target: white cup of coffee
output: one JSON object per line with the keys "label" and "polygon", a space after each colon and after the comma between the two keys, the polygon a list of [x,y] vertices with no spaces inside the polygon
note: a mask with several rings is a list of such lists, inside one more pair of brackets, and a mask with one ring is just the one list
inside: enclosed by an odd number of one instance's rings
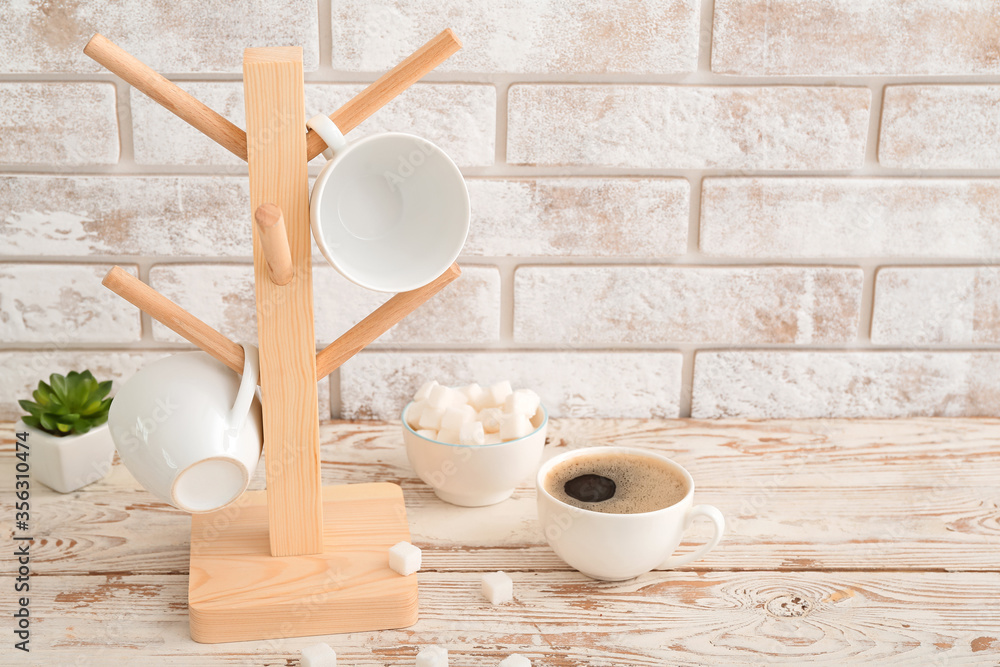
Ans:
{"label": "white cup of coffee", "polygon": [[109,428],[122,462],[144,488],[164,501],[180,509],[194,513],[214,511],[232,502],[245,491],[258,463],[262,447],[262,413],[256,385],[260,373],[257,347],[244,345],[245,359],[242,377],[204,352],[179,353],[156,361],[136,372],[118,391],[109,413]]}
{"label": "white cup of coffee", "polygon": [[382,133],[348,144],[334,122],[326,116],[318,115],[306,123],[330,146],[323,153],[329,160],[317,178],[311,194],[310,209],[313,235],[322,254],[345,277],[362,287],[383,292],[402,292],[419,288],[441,275],[459,256],[469,231],[470,205],[466,184],[457,166],[441,149],[425,139],[405,133]]}
{"label": "white cup of coffee", "polygon": [[[693,505],[694,483],[690,473],[673,461],[658,454],[638,449],[621,447],[590,447],[568,451],[542,464],[536,479],[538,517],[544,536],[557,555],[573,568],[596,580],[627,580],[653,570],[674,568],[700,559],[719,543],[726,524],[722,513],[712,505]],[[714,536],[705,544],[684,556],[673,556],[687,527],[700,515],[714,522]]]}

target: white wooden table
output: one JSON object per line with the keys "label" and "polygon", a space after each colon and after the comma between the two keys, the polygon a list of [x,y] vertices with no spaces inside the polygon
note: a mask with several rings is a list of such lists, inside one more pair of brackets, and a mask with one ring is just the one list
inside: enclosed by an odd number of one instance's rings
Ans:
{"label": "white wooden table", "polygon": [[[789,663],[794,664],[1000,665],[1000,419],[922,419],[901,421],[835,420],[748,422],[581,420],[552,421],[547,456],[568,447],[614,443],[663,451],[690,469],[697,483],[696,501],[715,504],[728,516],[728,536],[706,559],[682,570],[655,572],[621,584],[594,582],[571,570],[547,547],[537,529],[533,489],[525,484],[510,500],[490,508],[464,509],[441,503],[408,467],[397,423],[330,423],[322,428],[324,484],[395,481],[404,488],[414,542],[425,551],[420,579],[420,622],[407,629],[321,637],[337,649],[340,666],[411,665],[422,644],[448,646],[453,667],[494,665],[513,651],[529,656],[535,666]],[[12,650],[13,561],[5,557],[1,664],[62,665],[297,665],[298,650],[320,639],[306,638],[202,646],[189,640],[186,609],[189,517],[146,494],[118,463],[108,478],[79,492],[63,496],[36,485],[33,490],[32,652],[28,656]],[[479,593],[480,573],[501,569],[514,578],[515,602],[491,607]],[[0,428],[3,451],[0,487],[10,500],[14,479],[10,424]],[[13,534],[10,503],[5,503],[6,535]],[[708,524],[698,525],[690,544],[707,536]]]}

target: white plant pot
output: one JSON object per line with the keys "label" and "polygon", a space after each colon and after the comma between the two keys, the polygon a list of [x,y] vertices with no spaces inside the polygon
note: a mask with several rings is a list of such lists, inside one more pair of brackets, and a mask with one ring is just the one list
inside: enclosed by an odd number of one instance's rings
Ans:
{"label": "white plant pot", "polygon": [[17,432],[28,432],[29,461],[32,478],[60,493],[69,493],[102,479],[110,472],[115,452],[115,448],[106,423],[83,434],[59,437],[29,426],[19,420],[16,426]]}

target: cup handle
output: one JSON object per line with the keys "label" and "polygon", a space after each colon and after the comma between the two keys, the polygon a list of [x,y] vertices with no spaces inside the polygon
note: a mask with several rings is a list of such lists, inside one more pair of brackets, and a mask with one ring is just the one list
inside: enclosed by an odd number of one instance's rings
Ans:
{"label": "cup handle", "polygon": [[342,133],[334,122],[326,115],[320,114],[313,117],[307,121],[307,127],[312,128],[329,147],[323,151],[324,157],[328,160],[333,160],[335,153],[343,151],[347,146],[347,142]]}
{"label": "cup handle", "polygon": [[243,344],[244,354],[244,368],[241,381],[235,401],[229,417],[229,428],[236,432],[241,430],[249,414],[251,405],[256,393],[256,388],[259,375],[259,355],[258,350],[254,345]]}
{"label": "cup handle", "polygon": [[718,544],[723,535],[725,527],[725,520],[723,515],[715,506],[703,504],[692,507],[686,514],[684,522],[684,530],[688,528],[696,517],[701,516],[708,517],[714,524],[714,533],[711,539],[693,552],[685,555],[669,558],[660,565],[658,569],[669,569],[678,567],[700,559]]}

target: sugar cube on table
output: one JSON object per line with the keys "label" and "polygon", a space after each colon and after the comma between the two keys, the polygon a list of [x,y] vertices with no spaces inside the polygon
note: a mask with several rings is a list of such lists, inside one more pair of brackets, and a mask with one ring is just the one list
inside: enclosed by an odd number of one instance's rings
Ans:
{"label": "sugar cube on table", "polygon": [[486,391],[488,395],[484,407],[502,407],[505,403],[507,396],[512,393],[511,383],[506,380],[491,385]]}
{"label": "sugar cube on table", "polygon": [[484,408],[478,415],[478,420],[483,424],[485,433],[498,433],[500,429],[500,424],[503,414],[500,408]]}
{"label": "sugar cube on table", "polygon": [[417,547],[406,541],[401,541],[388,550],[390,568],[401,575],[407,576],[416,572],[420,569],[421,563],[421,550]]}
{"label": "sugar cube on table", "polygon": [[536,392],[530,390],[520,389],[515,391],[506,398],[503,412],[510,413],[522,414],[530,418],[535,414],[540,404],[540,398]]}
{"label": "sugar cube on table", "polygon": [[416,667],[448,667],[448,650],[442,647],[435,645],[420,650],[416,657]]}
{"label": "sugar cube on table", "polygon": [[436,441],[449,444],[461,444],[460,439],[460,431],[456,429],[448,429],[442,428],[437,434]]}
{"label": "sugar cube on table", "polygon": [[436,430],[441,427],[441,421],[445,413],[445,408],[434,408],[429,405],[422,411],[418,421],[418,425],[420,429],[431,429]]}
{"label": "sugar cube on table", "polygon": [[463,424],[474,421],[477,413],[473,407],[469,405],[463,405],[460,407],[450,407],[446,409],[441,421],[441,429],[459,430]]}
{"label": "sugar cube on table", "polygon": [[423,384],[413,397],[413,400],[417,402],[424,401],[428,399],[433,388],[438,385],[438,381],[432,380]]}
{"label": "sugar cube on table", "polygon": [[459,439],[461,445],[477,446],[485,444],[485,433],[482,423],[473,421],[462,425],[459,431]]}
{"label": "sugar cube on table", "polygon": [[506,603],[513,599],[513,583],[511,578],[502,571],[498,571],[494,573],[489,573],[482,575],[482,594],[494,605]]}
{"label": "sugar cube on table", "polygon": [[337,663],[336,654],[333,648],[323,642],[308,646],[302,649],[301,654],[300,663],[302,667],[336,667]]}
{"label": "sugar cube on table", "polygon": [[499,663],[499,667],[531,667],[531,663],[529,659],[524,656],[517,654],[512,654]]}
{"label": "sugar cube on table", "polygon": [[526,436],[533,432],[534,428],[529,419],[525,416],[521,414],[504,414],[501,419],[500,430],[500,436],[503,441],[508,441]]}
{"label": "sugar cube on table", "polygon": [[412,428],[417,429],[419,426],[419,419],[425,409],[427,409],[428,405],[425,401],[418,401],[410,404],[406,411],[406,423]]}
{"label": "sugar cube on table", "polygon": [[415,431],[417,435],[432,440],[438,440],[438,431],[433,429],[419,429]]}

